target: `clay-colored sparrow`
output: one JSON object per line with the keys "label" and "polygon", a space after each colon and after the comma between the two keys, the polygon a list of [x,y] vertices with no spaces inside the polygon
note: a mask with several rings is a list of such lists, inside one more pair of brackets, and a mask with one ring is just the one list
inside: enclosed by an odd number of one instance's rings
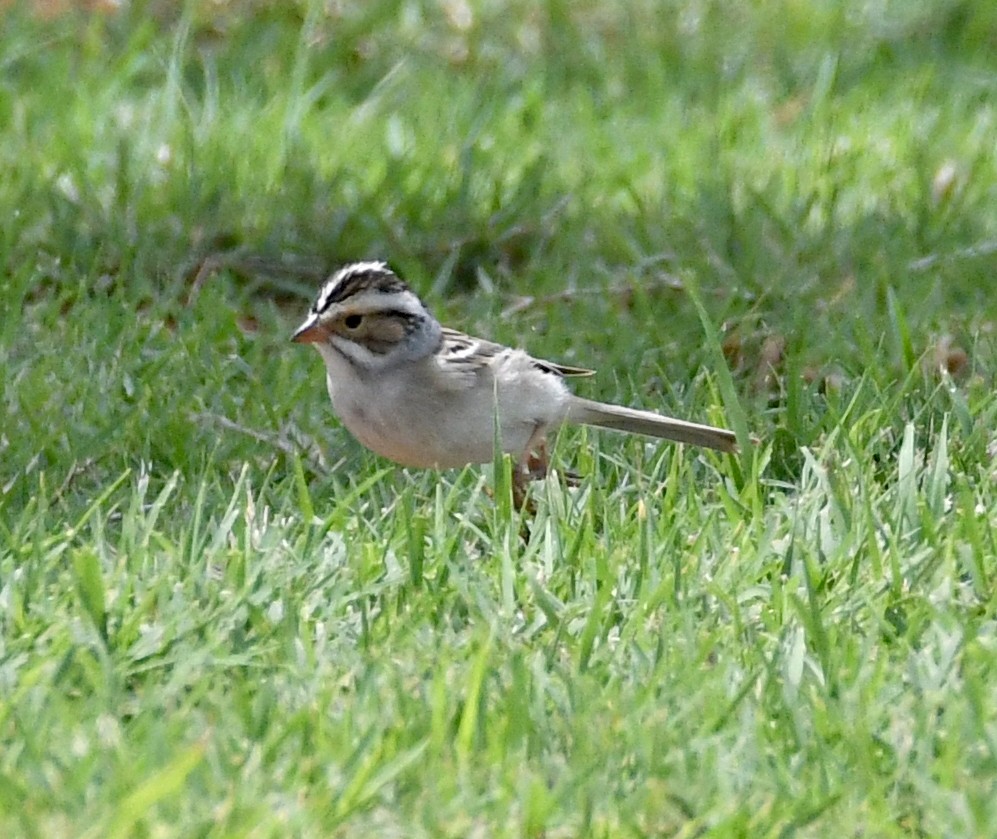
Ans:
{"label": "clay-colored sparrow", "polygon": [[308,315],[292,337],[296,343],[313,343],[327,368],[327,385],[334,409],[348,430],[367,448],[404,466],[447,468],[492,461],[497,428],[502,450],[517,457],[517,484],[546,470],[545,435],[567,421],[656,437],[732,452],[737,448],[734,434],[730,431],[579,397],[567,390],[564,377],[591,375],[591,371],[536,359],[519,350],[475,338],[441,326],[415,293],[384,262],[359,262],[342,267],[323,285]]}

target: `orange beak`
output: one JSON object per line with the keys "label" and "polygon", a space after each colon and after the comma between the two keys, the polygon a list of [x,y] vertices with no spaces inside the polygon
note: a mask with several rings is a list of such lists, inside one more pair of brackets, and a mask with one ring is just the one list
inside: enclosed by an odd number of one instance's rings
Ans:
{"label": "orange beak", "polygon": [[292,336],[291,341],[298,343],[319,343],[324,341],[327,335],[327,331],[315,316],[311,315],[299,326]]}

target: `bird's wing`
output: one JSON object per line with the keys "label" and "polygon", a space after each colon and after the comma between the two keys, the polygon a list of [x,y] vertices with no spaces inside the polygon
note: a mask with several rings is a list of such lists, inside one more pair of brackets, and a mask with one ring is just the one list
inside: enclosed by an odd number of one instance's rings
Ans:
{"label": "bird's wing", "polygon": [[[504,345],[473,337],[449,328],[443,327],[443,347],[440,357],[440,364],[453,372],[476,373],[493,365],[496,361],[517,351]],[[538,369],[547,373],[563,377],[593,375],[594,371],[582,368],[559,364],[530,356],[529,361]]]}

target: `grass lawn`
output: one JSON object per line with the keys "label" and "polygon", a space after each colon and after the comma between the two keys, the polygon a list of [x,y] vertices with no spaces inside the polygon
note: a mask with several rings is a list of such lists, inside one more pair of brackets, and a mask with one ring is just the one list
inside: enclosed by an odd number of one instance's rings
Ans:
{"label": "grass lawn", "polygon": [[[176,4],[149,0],[88,11],[57,2],[0,11],[0,717],[0,835],[15,837],[282,837],[997,836],[997,6],[987,0],[821,0],[734,4],[710,0],[606,0]],[[287,341],[325,273],[353,258],[388,258],[446,323],[599,372],[579,392],[751,432],[760,443],[736,457],[575,428],[558,437],[555,462],[584,476],[576,488],[552,478],[533,487],[538,512],[527,528],[509,502],[507,465],[437,473],[402,470],[364,451],[333,419],[317,354]]]}

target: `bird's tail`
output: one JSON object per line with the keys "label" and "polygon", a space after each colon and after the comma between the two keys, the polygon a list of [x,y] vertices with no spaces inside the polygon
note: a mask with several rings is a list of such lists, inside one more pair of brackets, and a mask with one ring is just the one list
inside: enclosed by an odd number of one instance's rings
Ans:
{"label": "bird's tail", "polygon": [[706,447],[726,452],[737,452],[736,436],[729,430],[684,421],[651,412],[603,403],[574,396],[568,408],[567,418],[570,422],[640,434]]}

